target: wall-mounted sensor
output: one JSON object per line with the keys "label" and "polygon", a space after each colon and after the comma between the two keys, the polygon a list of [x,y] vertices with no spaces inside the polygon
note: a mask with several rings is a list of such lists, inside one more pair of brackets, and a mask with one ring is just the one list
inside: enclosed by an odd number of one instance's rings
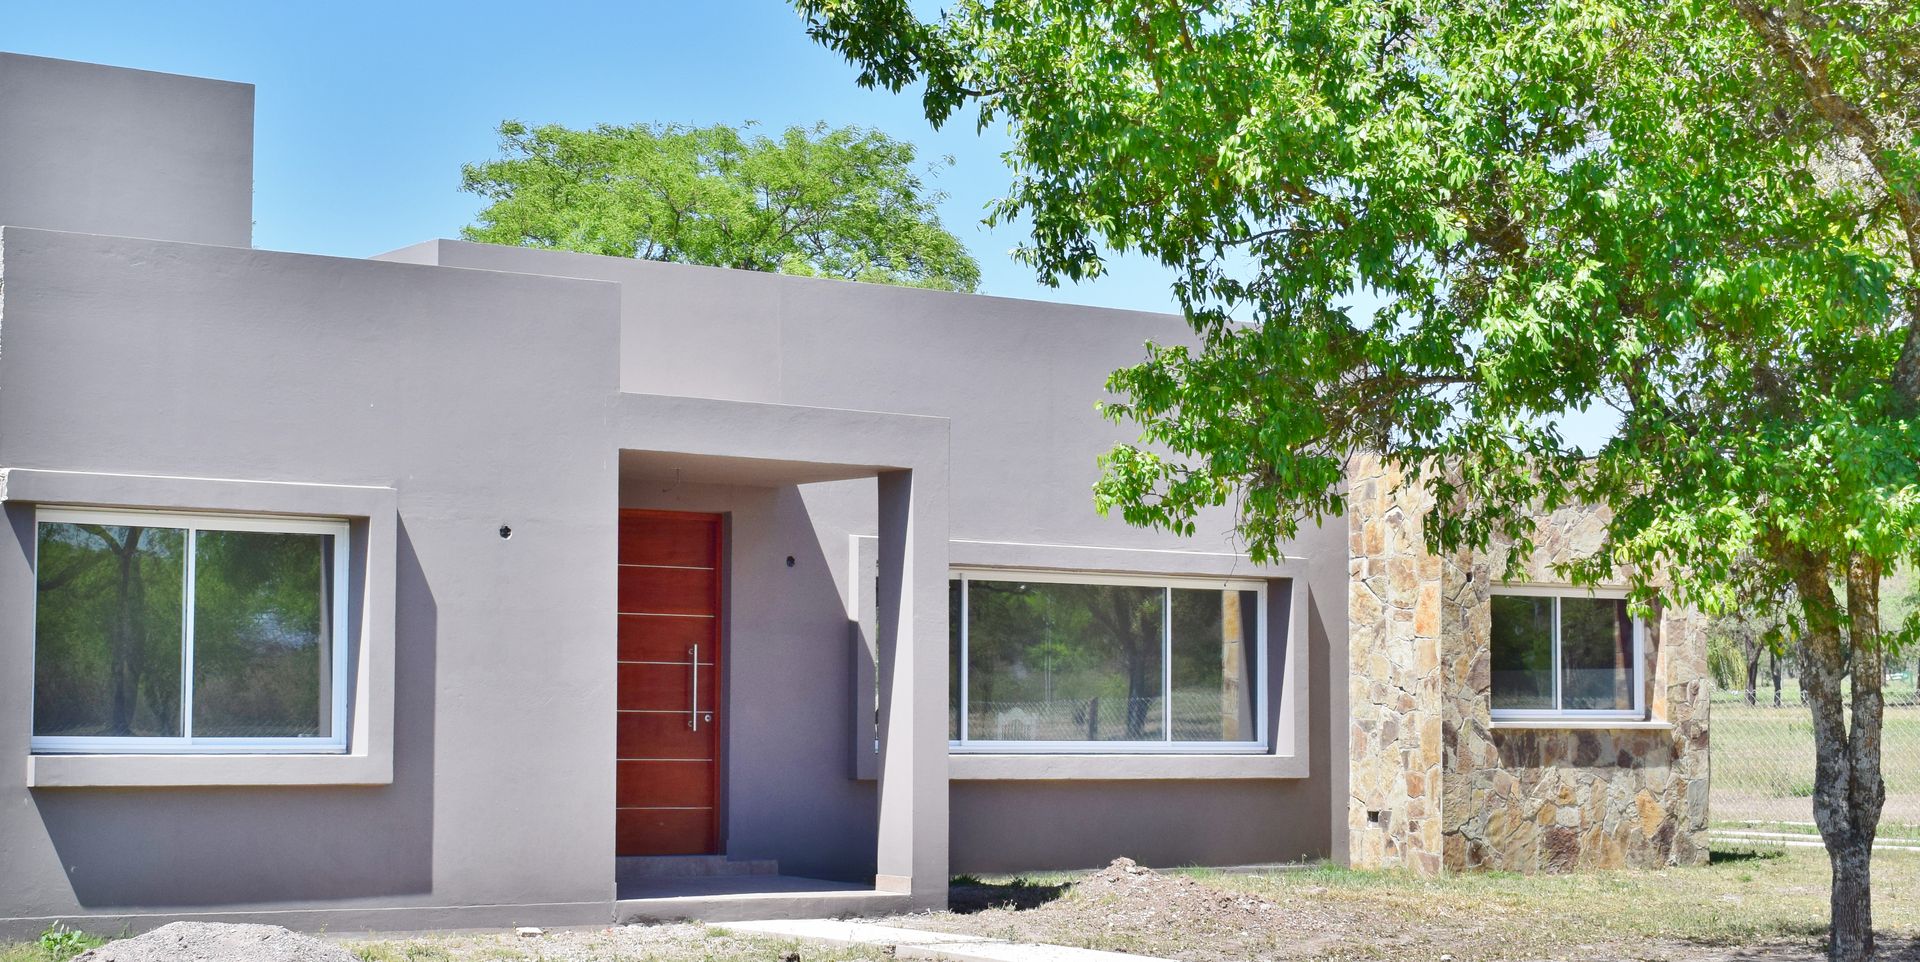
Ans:
{"label": "wall-mounted sensor", "polygon": [[794,567],[796,563],[795,557],[790,555],[786,557],[786,566],[790,568]]}
{"label": "wall-mounted sensor", "polygon": [[512,529],[507,525],[504,524],[499,527],[498,532],[500,538],[504,540],[512,538]]}

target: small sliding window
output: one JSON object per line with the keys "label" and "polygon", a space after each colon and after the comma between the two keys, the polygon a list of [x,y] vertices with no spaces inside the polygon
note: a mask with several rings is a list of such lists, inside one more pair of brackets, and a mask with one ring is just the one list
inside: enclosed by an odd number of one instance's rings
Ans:
{"label": "small sliding window", "polygon": [[1491,597],[1491,713],[1493,720],[1586,719],[1646,719],[1645,680],[1645,625],[1631,615],[1625,593],[1573,589],[1510,587],[1497,590]]}
{"label": "small sliding window", "polygon": [[1139,578],[1073,573],[956,570],[950,582],[950,743],[955,751],[1094,753],[1260,752],[1266,750],[1266,585],[1252,580]]}
{"label": "small sliding window", "polygon": [[341,753],[347,745],[346,585],[349,526],[344,520],[57,508],[37,511],[32,750],[37,753]]}

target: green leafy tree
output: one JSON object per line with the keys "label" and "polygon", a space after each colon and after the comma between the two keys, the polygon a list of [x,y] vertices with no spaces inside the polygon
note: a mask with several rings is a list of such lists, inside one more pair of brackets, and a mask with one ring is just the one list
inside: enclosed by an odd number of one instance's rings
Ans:
{"label": "green leafy tree", "polygon": [[[1152,347],[1146,362],[1113,375],[1110,417],[1140,426],[1141,442],[1111,452],[1096,498],[1134,523],[1191,532],[1197,510],[1232,503],[1251,551],[1267,557],[1301,525],[1343,512],[1342,468],[1356,452],[1377,451],[1438,499],[1424,532],[1435,549],[1473,548],[1509,536],[1526,556],[1537,510],[1583,500],[1612,508],[1605,544],[1560,573],[1586,583],[1619,570],[1644,606],[1656,598],[1714,609],[1795,590],[1795,655],[1818,743],[1814,815],[1833,863],[1831,957],[1871,957],[1870,854],[1881,810],[1882,664],[1907,634],[1879,629],[1880,574],[1920,552],[1920,139],[1920,6],[1857,0],[1602,0],[1142,2],[1112,0],[962,0],[925,22],[902,0],[797,0],[813,35],[857,65],[860,83],[896,90],[920,82],[928,119],[942,124],[965,106],[1011,130],[1011,190],[993,213],[1031,222],[1027,259],[1048,279],[1097,276],[1105,250],[1141,252],[1170,267],[1195,343]],[[1597,447],[1568,442],[1566,416],[1598,406],[1616,412],[1619,428]]]}
{"label": "green leafy tree", "polygon": [[749,136],[742,128],[644,124],[575,130],[557,124],[532,127],[510,120],[500,125],[502,158],[463,167],[463,188],[490,201],[463,233],[467,240],[666,261],[961,291],[975,290],[980,268],[957,237],[943,227],[934,209],[945,195],[929,190],[916,170],[914,145],[861,128],[791,127],[777,137]]}

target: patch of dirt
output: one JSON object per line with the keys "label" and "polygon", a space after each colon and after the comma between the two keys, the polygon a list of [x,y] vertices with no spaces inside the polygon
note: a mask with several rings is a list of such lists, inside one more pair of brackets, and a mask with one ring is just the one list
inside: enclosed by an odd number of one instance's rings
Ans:
{"label": "patch of dirt", "polygon": [[361,962],[354,955],[338,945],[271,925],[194,922],[173,922],[135,937],[114,941],[76,956],[76,962]]}
{"label": "patch of dirt", "polygon": [[1306,958],[1327,956],[1354,928],[1355,914],[1341,906],[1295,898],[1276,899],[1209,886],[1189,876],[1162,874],[1124,857],[1066,886],[982,886],[954,890],[956,909],[967,915],[940,914],[903,918],[903,924],[1017,940],[1126,951],[1206,962],[1263,958]]}
{"label": "patch of dirt", "polygon": [[[1818,962],[1824,957],[1817,942],[1766,940],[1734,948],[1545,924],[1529,909],[1496,898],[1477,899],[1468,904],[1382,886],[1378,890],[1328,887],[1307,882],[1269,886],[1228,884],[1225,880],[1161,873],[1120,858],[1106,868],[1062,884],[956,885],[951,912],[895,917],[890,924],[1016,940],[1112,950],[1193,962],[1348,962],[1419,959],[1428,962],[1531,962],[1546,959],[1669,962]],[[1880,957],[1891,962],[1920,962],[1920,941],[1883,938]]]}

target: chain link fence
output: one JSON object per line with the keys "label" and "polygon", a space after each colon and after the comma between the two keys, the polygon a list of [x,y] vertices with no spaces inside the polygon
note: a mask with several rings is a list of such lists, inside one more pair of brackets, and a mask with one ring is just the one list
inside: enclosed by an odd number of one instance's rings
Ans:
{"label": "chain link fence", "polygon": [[[1815,756],[1812,723],[1794,678],[1788,676],[1777,690],[1764,677],[1750,701],[1746,690],[1717,690],[1711,708],[1711,785],[1710,812],[1716,836],[1730,840],[1782,844],[1819,844],[1812,811]],[[1896,679],[1887,691],[1881,756],[1887,792],[1880,833],[1887,846],[1920,850],[1920,695],[1909,680]]]}

